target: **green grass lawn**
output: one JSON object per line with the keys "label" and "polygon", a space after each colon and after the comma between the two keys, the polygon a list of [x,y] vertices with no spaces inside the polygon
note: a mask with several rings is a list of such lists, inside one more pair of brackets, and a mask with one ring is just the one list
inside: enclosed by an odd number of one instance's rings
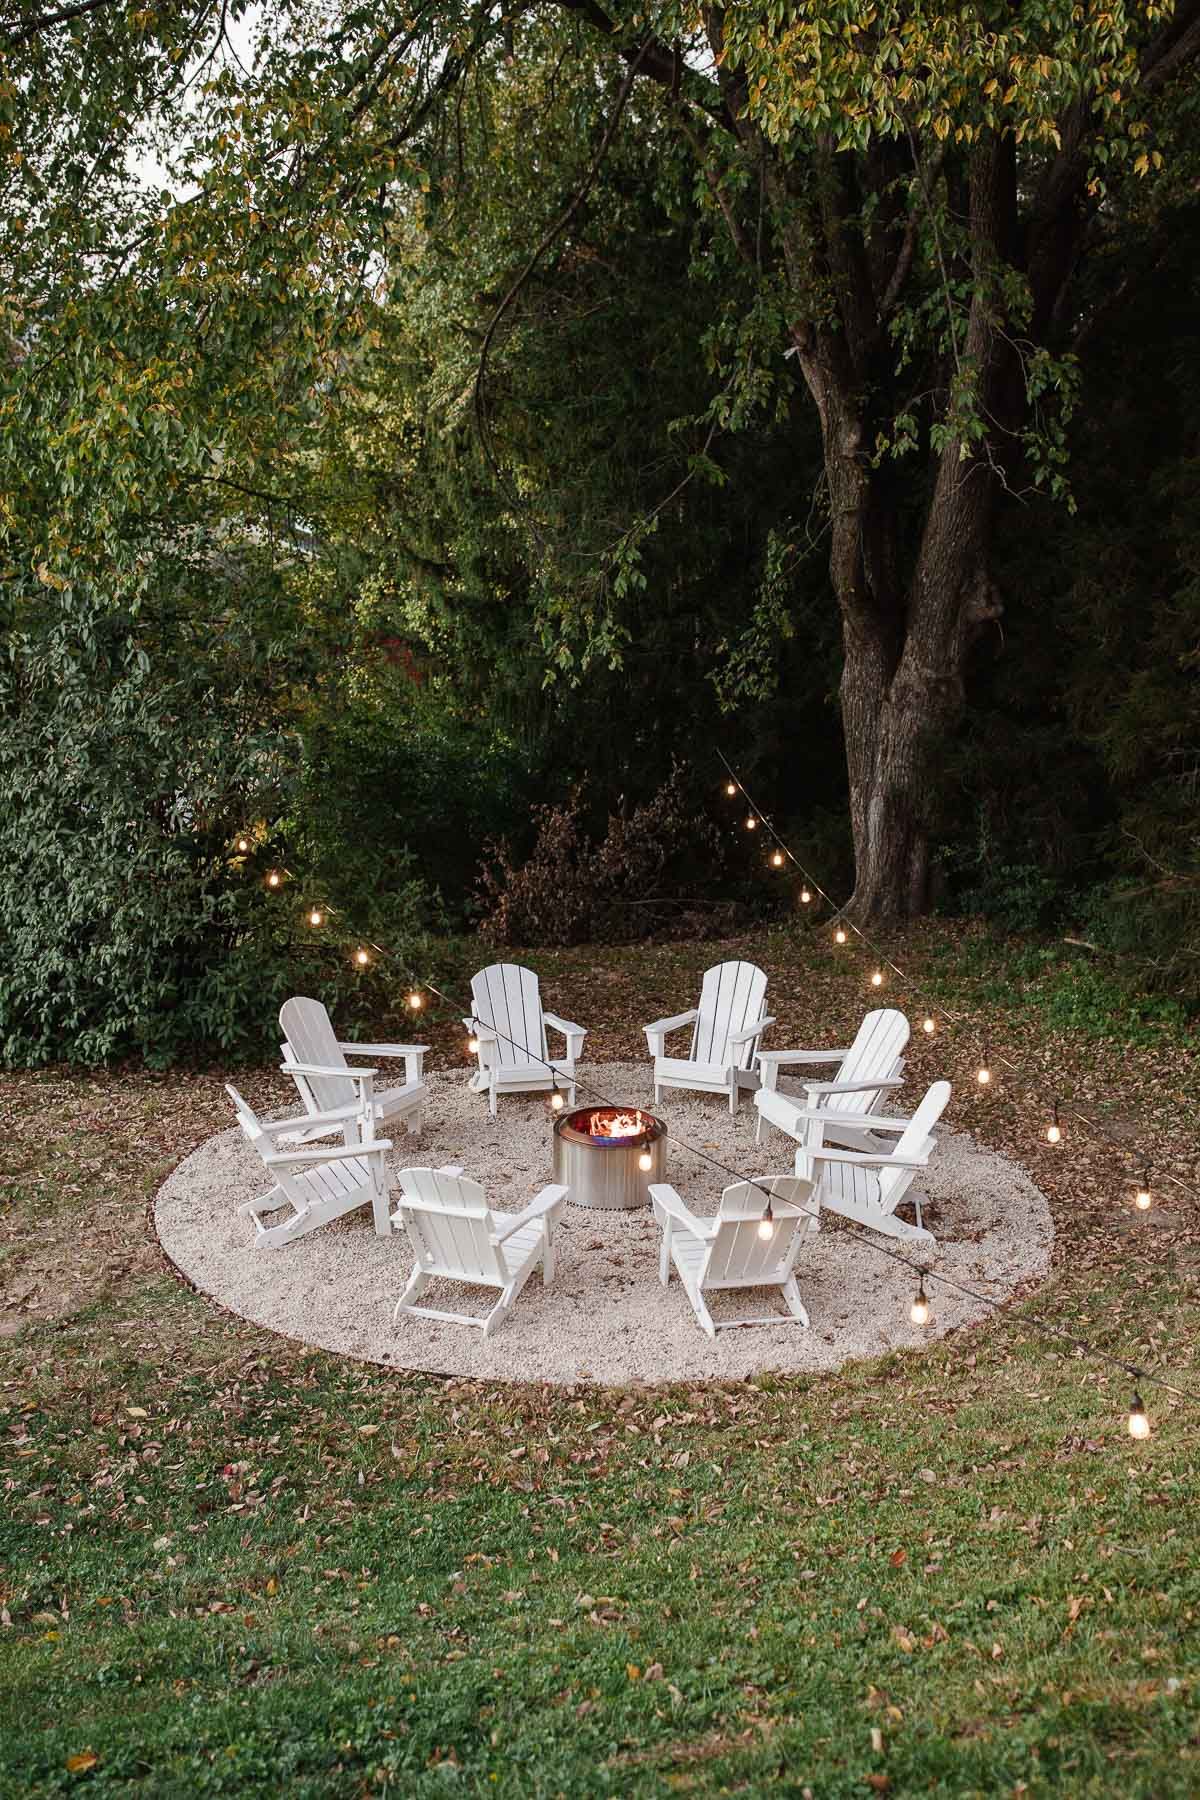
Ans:
{"label": "green grass lawn", "polygon": [[[226,1120],[217,1071],[6,1077],[2,1108],[16,1152],[5,1170],[3,1244],[10,1335],[0,1339],[5,1484],[0,1533],[0,1792],[303,1795],[1030,1794],[1189,1796],[1200,1790],[1197,1473],[1200,1409],[1145,1390],[1156,1430],[1147,1444],[1128,1439],[1125,1379],[1047,1344],[1020,1309],[921,1353],[851,1367],[838,1376],[659,1390],[496,1388],[368,1369],[296,1346],[230,1318],[172,1278],[156,1249],[145,1209],[168,1167]],[[941,1061],[959,1080],[953,1121],[1020,1155],[1052,1200],[1060,1236],[1054,1274],[1031,1304],[1120,1354],[1194,1382],[1196,1202],[1167,1195],[1147,1221],[1132,1218],[1107,1151],[1038,1148],[1035,1104],[968,1092],[969,1032],[958,1043],[916,1046],[917,1082]],[[1165,1167],[1195,1167],[1195,1075],[1176,1022],[1140,1038],[1125,1025],[1067,1039],[1036,991],[1045,969],[1006,992],[998,951],[956,958],[925,940],[908,948],[1011,1054],[1061,1070],[1115,1128],[1146,1116]],[[597,1054],[629,1054],[637,1021],[682,1004],[712,945],[538,956],[552,1004],[570,997],[608,1021]],[[743,943],[773,971],[781,1041],[836,1039],[862,1004],[859,985],[813,941]],[[433,1019],[443,1066],[460,1054],[452,1021]]]}

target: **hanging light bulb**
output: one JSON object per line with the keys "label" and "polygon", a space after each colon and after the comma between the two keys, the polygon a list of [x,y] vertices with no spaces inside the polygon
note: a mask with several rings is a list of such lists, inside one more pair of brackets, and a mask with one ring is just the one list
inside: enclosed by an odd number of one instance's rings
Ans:
{"label": "hanging light bulb", "polygon": [[564,1103],[564,1096],[556,1084],[551,1092],[550,1105],[553,1112],[559,1112],[563,1109]]}
{"label": "hanging light bulb", "polygon": [[801,888],[799,897],[801,905],[807,905],[811,903],[812,895],[808,887],[805,886]]}
{"label": "hanging light bulb", "polygon": [[368,965],[370,961],[369,954],[365,948],[360,947],[356,952],[354,960],[359,967],[364,967]]}
{"label": "hanging light bulb", "polygon": [[249,840],[244,836],[239,836],[236,845],[238,852],[244,854],[248,852],[250,848]]}
{"label": "hanging light bulb", "polygon": [[844,945],[847,940],[847,934],[843,927],[839,925],[834,932],[834,942],[839,945]]}
{"label": "hanging light bulb", "polygon": [[871,976],[871,985],[876,988],[882,987],[884,980],[884,976],[881,970],[875,970]]}
{"label": "hanging light bulb", "polygon": [[926,1034],[933,1034],[936,1029],[936,1022],[932,1016],[926,1016],[923,1021],[923,1029]]}
{"label": "hanging light bulb", "polygon": [[728,797],[732,797],[736,796],[737,790],[737,783],[731,779],[725,785],[725,791]]}
{"label": "hanging light bulb", "polygon": [[1138,1210],[1146,1211],[1150,1209],[1152,1202],[1152,1194],[1150,1186],[1151,1165],[1146,1163],[1143,1169],[1142,1176],[1134,1196],[1134,1203]]}
{"label": "hanging light bulb", "polygon": [[473,1035],[467,1039],[467,1053],[473,1056],[478,1054],[479,1050],[479,1038]]}
{"label": "hanging light bulb", "polygon": [[929,1322],[931,1311],[930,1303],[924,1289],[923,1275],[920,1279],[917,1293],[913,1300],[910,1310],[910,1318],[915,1325],[923,1327]]}
{"label": "hanging light bulb", "polygon": [[313,928],[319,927],[323,921],[323,915],[319,908],[313,908],[308,915],[308,921]]}
{"label": "hanging light bulb", "polygon": [[749,814],[746,819],[745,824],[747,830],[752,831],[757,829],[758,821],[757,817],[753,814]]}
{"label": "hanging light bulb", "polygon": [[976,1072],[976,1081],[983,1086],[989,1085],[991,1080],[991,1073],[987,1049],[985,1047],[982,1061]]}
{"label": "hanging light bulb", "polygon": [[759,1238],[768,1242],[774,1235],[774,1223],[769,1201],[767,1208],[759,1222],[757,1232]]}
{"label": "hanging light bulb", "polygon": [[272,889],[276,889],[281,885],[282,877],[278,871],[271,870],[266,877],[266,885]]}
{"label": "hanging light bulb", "polygon": [[784,857],[782,852],[777,849],[772,855],[770,860],[773,867],[778,868],[782,867],[784,863]]}
{"label": "hanging light bulb", "polygon": [[407,995],[407,1003],[410,1009],[414,1011],[419,1011],[423,1005],[423,998],[419,991],[414,989]]}
{"label": "hanging light bulb", "polygon": [[1061,1140],[1062,1134],[1059,1122],[1058,1105],[1055,1101],[1052,1110],[1052,1119],[1046,1130],[1047,1141],[1051,1144],[1058,1144]]}
{"label": "hanging light bulb", "polygon": [[1135,1392],[1132,1398],[1128,1421],[1128,1430],[1131,1437],[1138,1440],[1146,1440],[1151,1434],[1150,1423],[1140,1394]]}
{"label": "hanging light bulb", "polygon": [[643,1172],[650,1172],[653,1166],[653,1158],[649,1149],[644,1149],[639,1156],[638,1161],[639,1169]]}

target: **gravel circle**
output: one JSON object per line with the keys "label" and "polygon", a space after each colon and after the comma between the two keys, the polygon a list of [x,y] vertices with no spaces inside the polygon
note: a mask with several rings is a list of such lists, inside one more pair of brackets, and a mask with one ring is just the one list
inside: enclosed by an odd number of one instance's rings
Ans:
{"label": "gravel circle", "polygon": [[[773,1314],[770,1325],[705,1337],[676,1276],[665,1290],[657,1278],[658,1236],[649,1209],[614,1214],[568,1205],[557,1233],[558,1273],[547,1290],[536,1271],[493,1339],[470,1327],[408,1317],[394,1327],[391,1312],[413,1264],[406,1235],[377,1238],[367,1206],[281,1249],[255,1250],[252,1224],[235,1209],[271,1185],[257,1156],[236,1127],[208,1139],[176,1168],[158,1193],[153,1217],[167,1256],[194,1286],[243,1318],[292,1339],[368,1362],[487,1380],[617,1384],[739,1379],[763,1372],[818,1371],[899,1348],[915,1349],[988,1314],[989,1306],[931,1282],[932,1320],[923,1330],[910,1323],[913,1273],[872,1247],[877,1243],[920,1261],[919,1248],[876,1237],[827,1213],[796,1259],[797,1283],[812,1323],[808,1330],[785,1318],[779,1296],[768,1289],[712,1296],[713,1318]],[[939,1240],[935,1268],[1001,1302],[1041,1279],[1049,1270],[1054,1233],[1047,1199],[1016,1163],[961,1134],[943,1129],[928,1174],[919,1178],[926,1222]],[[458,1164],[482,1183],[496,1209],[518,1212],[551,1177],[551,1126],[543,1095],[504,1097],[496,1120],[460,1074],[432,1074],[422,1138],[393,1133],[392,1166]],[[761,1147],[754,1144],[756,1114],[748,1096],[732,1120],[722,1098],[671,1090],[654,1110],[673,1132],[747,1175],[790,1173],[790,1140],[769,1129]],[[712,1213],[728,1177],[672,1141],[666,1176],[695,1212]],[[623,1104],[653,1107],[648,1063],[591,1065],[581,1073]],[[494,1291],[435,1281],[422,1303],[479,1316],[494,1302]]]}

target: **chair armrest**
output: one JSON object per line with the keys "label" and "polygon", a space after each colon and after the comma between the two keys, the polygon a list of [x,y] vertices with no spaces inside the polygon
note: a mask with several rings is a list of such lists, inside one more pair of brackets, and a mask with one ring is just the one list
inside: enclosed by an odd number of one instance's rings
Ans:
{"label": "chair armrest", "polygon": [[752,1026],[746,1028],[739,1032],[729,1034],[728,1041],[732,1044],[743,1044],[754,1040],[769,1026],[775,1023],[775,1016],[764,1015]]}
{"label": "chair armrest", "polygon": [[341,1147],[321,1149],[308,1149],[296,1152],[268,1154],[263,1160],[268,1167],[306,1163],[326,1163],[355,1158],[392,1148],[392,1140],[376,1139],[353,1147]]}
{"label": "chair armrest", "polygon": [[798,1155],[819,1162],[838,1162],[867,1167],[910,1169],[916,1170],[926,1168],[929,1161],[928,1155],[921,1158],[901,1158],[888,1152],[872,1153],[811,1147],[803,1144],[799,1146]]}
{"label": "chair armrest", "polygon": [[568,1059],[575,1060],[582,1052],[583,1043],[587,1033],[587,1029],[549,1012],[543,1012],[543,1023],[566,1038]]}
{"label": "chair armrest", "polygon": [[809,1109],[799,1109],[794,1116],[797,1121],[820,1121],[843,1128],[849,1127],[891,1132],[901,1135],[911,1121],[904,1117],[829,1111],[817,1108]]}
{"label": "chair armrest", "polygon": [[551,1211],[563,1201],[569,1192],[568,1186],[548,1185],[522,1213],[518,1215],[503,1232],[494,1234],[491,1241],[496,1245],[502,1244],[518,1230]]}
{"label": "chair armrest", "polygon": [[643,1028],[649,1052],[652,1057],[663,1054],[663,1041],[668,1033],[695,1023],[699,1016],[699,1009],[695,1008],[685,1013],[657,1021]]}
{"label": "chair armrest", "polygon": [[832,1082],[804,1083],[806,1094],[816,1095],[846,1094],[896,1089],[905,1085],[901,1077],[884,1078],[879,1076],[857,1082]]}
{"label": "chair armrest", "polygon": [[715,1222],[701,1219],[692,1213],[674,1188],[667,1184],[654,1184],[647,1189],[654,1205],[699,1238],[705,1239],[715,1235]]}
{"label": "chair armrest", "polygon": [[359,1117],[360,1109],[357,1102],[352,1102],[344,1106],[311,1114],[305,1114],[277,1121],[259,1121],[261,1132],[273,1138],[280,1136],[286,1132],[299,1130],[308,1131],[314,1126],[327,1125],[331,1127]]}
{"label": "chair armrest", "polygon": [[355,1054],[363,1054],[391,1058],[422,1056],[429,1051],[430,1046],[423,1044],[402,1045],[398,1044],[360,1044],[339,1042],[338,1046],[344,1053]]}
{"label": "chair armrest", "polygon": [[371,1080],[378,1072],[374,1067],[363,1069],[355,1069],[345,1066],[313,1065],[292,1061],[281,1064],[282,1072],[290,1074],[312,1075],[328,1077],[342,1077],[357,1081]]}
{"label": "chair armrest", "polygon": [[447,1164],[438,1167],[433,1173],[454,1177],[460,1177],[463,1173],[463,1165]]}
{"label": "chair armrest", "polygon": [[836,1049],[828,1051],[794,1050],[774,1050],[758,1052],[758,1058],[761,1063],[771,1061],[780,1065],[810,1063],[817,1064],[843,1061],[848,1053],[848,1049]]}

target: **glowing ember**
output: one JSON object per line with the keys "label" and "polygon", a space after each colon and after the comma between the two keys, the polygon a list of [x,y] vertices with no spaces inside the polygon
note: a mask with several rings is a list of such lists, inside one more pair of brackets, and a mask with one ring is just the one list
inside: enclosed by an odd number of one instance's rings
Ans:
{"label": "glowing ember", "polygon": [[648,1121],[640,1111],[596,1110],[587,1115],[584,1128],[589,1136],[607,1139],[616,1139],[640,1136],[648,1129]]}

